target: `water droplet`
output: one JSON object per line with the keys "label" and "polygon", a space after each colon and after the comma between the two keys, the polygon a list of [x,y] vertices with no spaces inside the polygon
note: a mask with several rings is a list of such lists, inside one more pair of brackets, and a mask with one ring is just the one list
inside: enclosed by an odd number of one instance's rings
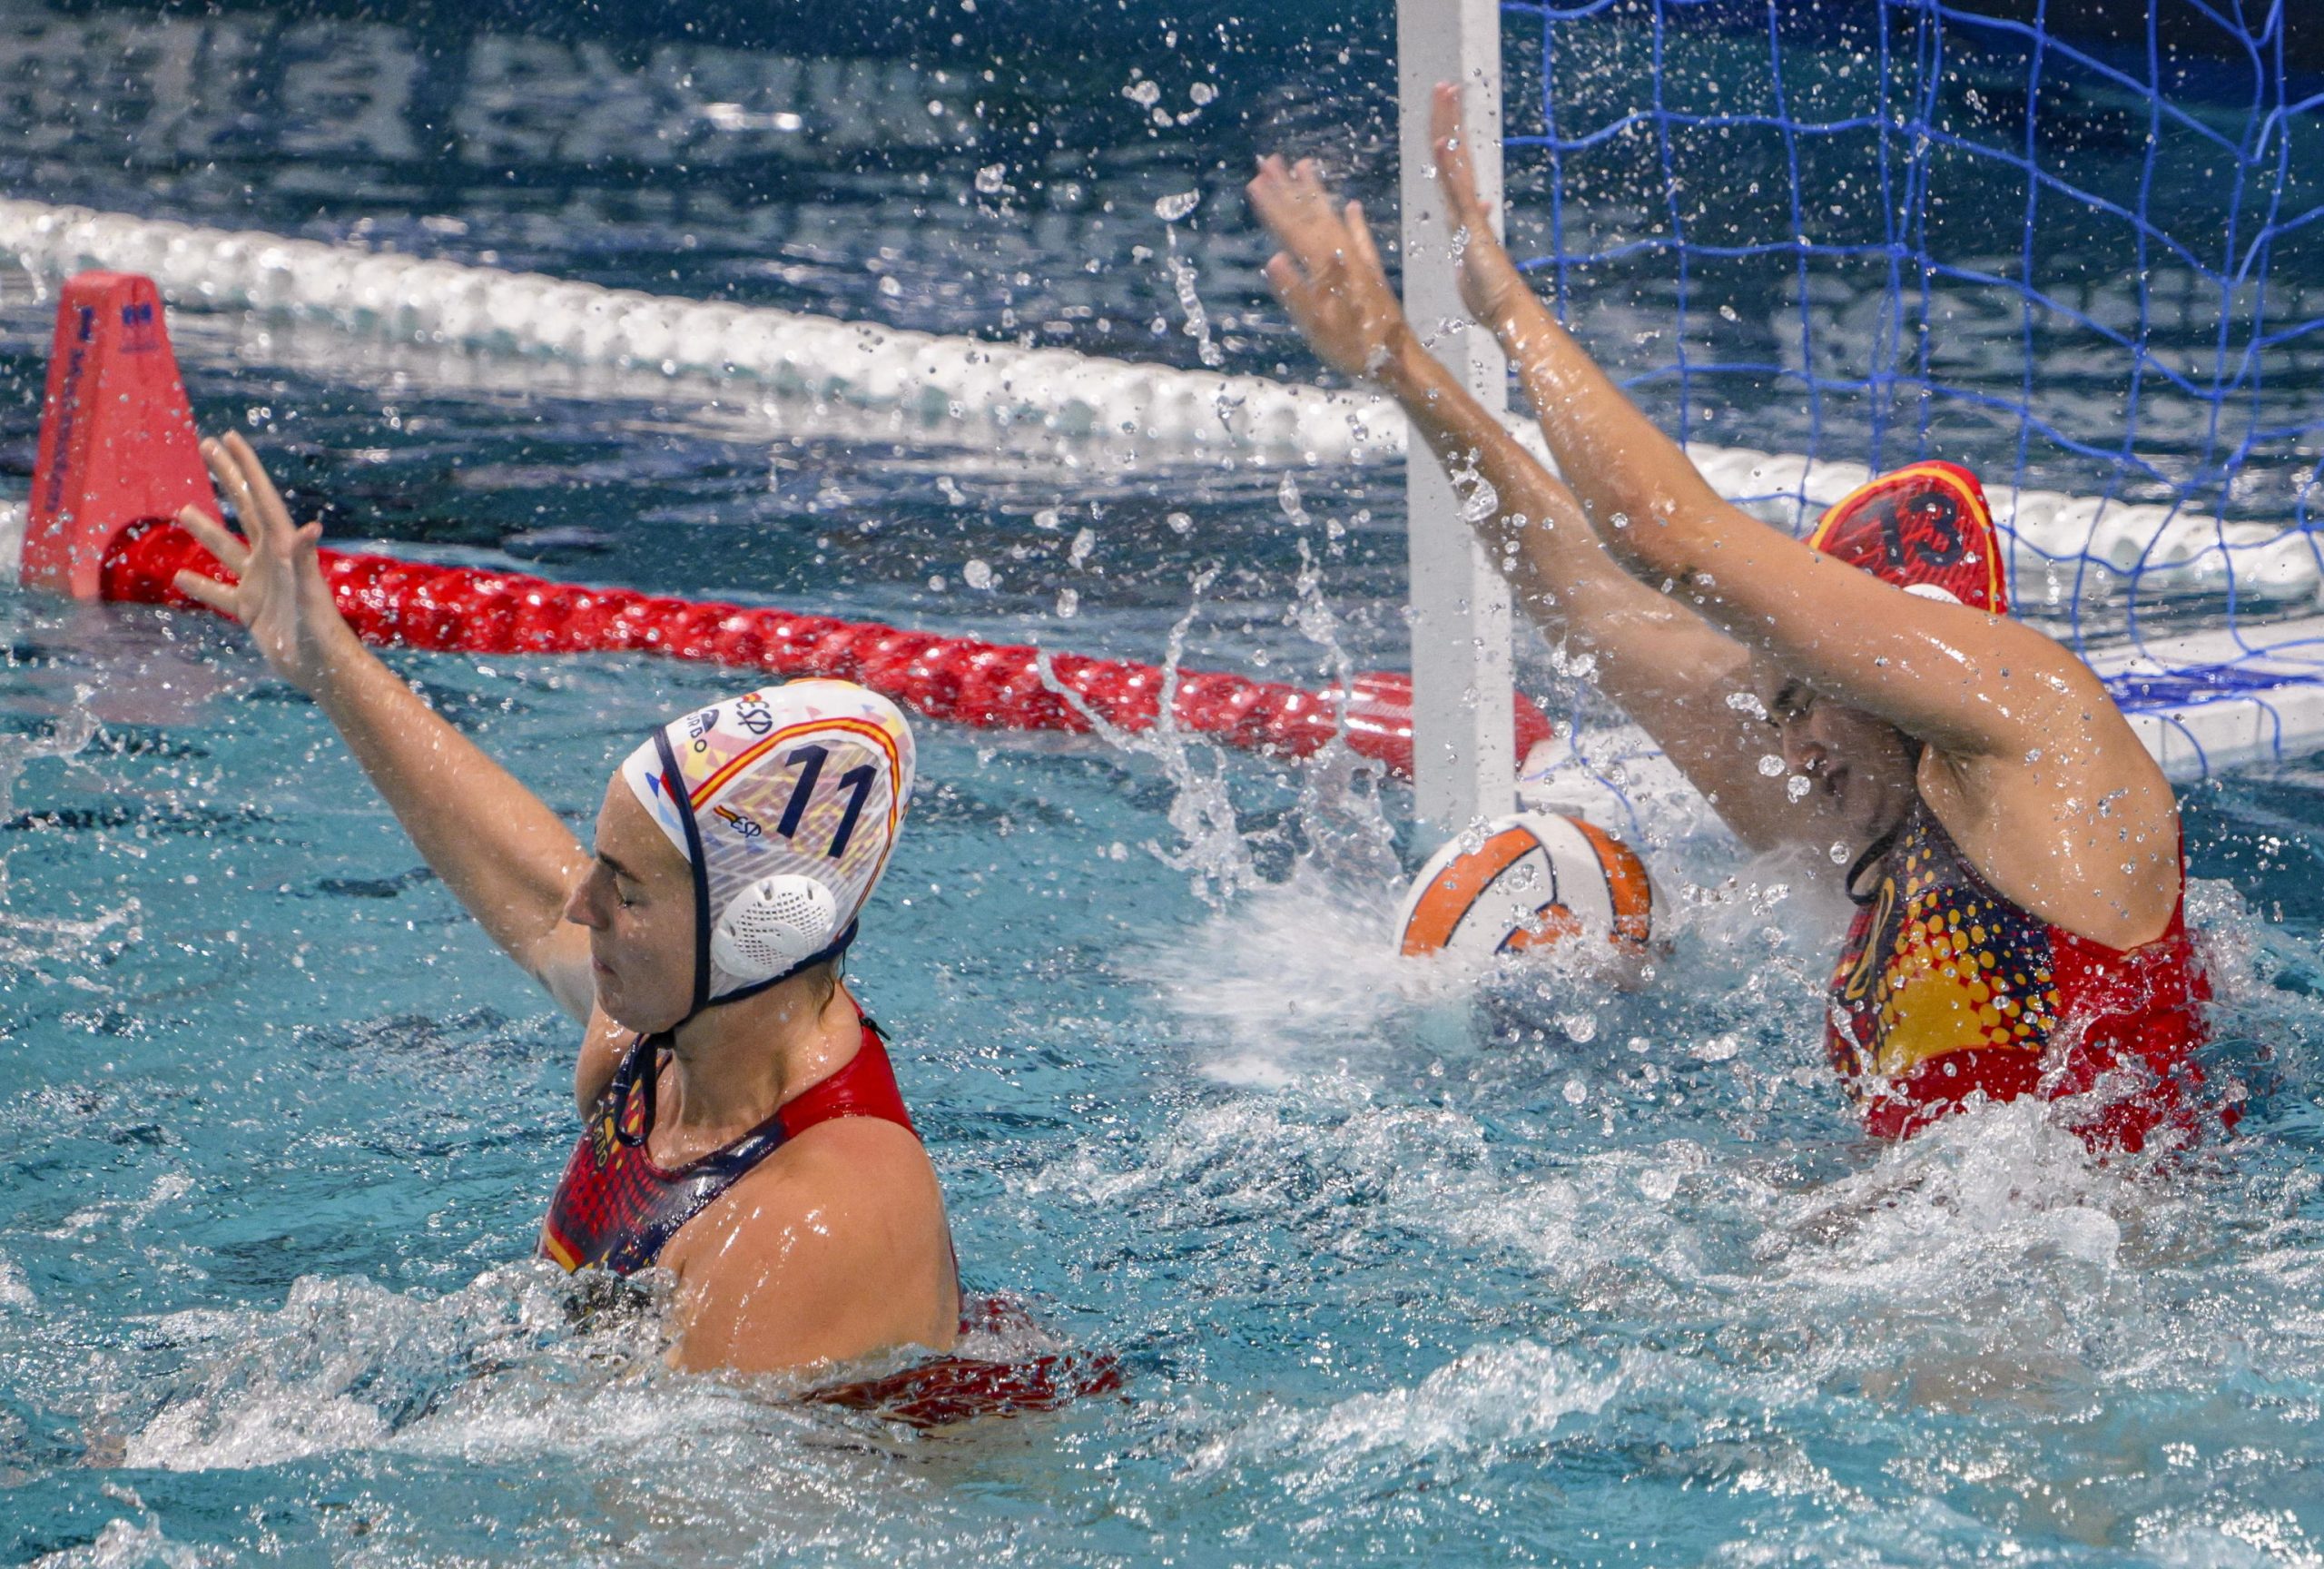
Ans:
{"label": "water droplet", "polygon": [[994,586],[996,576],[989,564],[980,559],[971,558],[963,565],[962,579],[970,588],[980,590],[989,589]]}
{"label": "water droplet", "polygon": [[1192,213],[1201,200],[1201,192],[1197,190],[1164,196],[1154,202],[1154,209],[1157,216],[1167,222],[1174,222],[1184,219]]}
{"label": "water droplet", "polygon": [[1763,776],[1772,778],[1781,775],[1787,770],[1783,760],[1778,755],[1769,754],[1761,756],[1758,763],[1758,771]]}

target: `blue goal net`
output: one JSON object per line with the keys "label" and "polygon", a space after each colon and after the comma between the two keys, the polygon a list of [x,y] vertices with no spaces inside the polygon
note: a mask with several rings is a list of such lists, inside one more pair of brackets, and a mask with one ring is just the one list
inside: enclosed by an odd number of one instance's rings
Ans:
{"label": "blue goal net", "polygon": [[1572,5],[1512,0],[1503,7],[1510,244],[1565,318],[1731,495],[1799,527],[1859,474],[1930,455],[1978,469],[2010,533],[2020,607],[2093,654],[2128,704],[2152,710],[2230,700],[2284,715],[2274,691],[2324,676],[2314,518],[2324,438],[2324,84],[2289,69],[2283,4],[2209,0],[2117,7],[2112,37],[2052,25],[2045,0],[1581,0]]}

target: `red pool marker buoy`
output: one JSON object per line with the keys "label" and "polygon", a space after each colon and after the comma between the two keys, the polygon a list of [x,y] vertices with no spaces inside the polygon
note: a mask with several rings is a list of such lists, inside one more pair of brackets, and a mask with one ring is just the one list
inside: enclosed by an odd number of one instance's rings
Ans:
{"label": "red pool marker buoy", "polygon": [[[1096,721],[1131,733],[1159,724],[1167,673],[1153,665],[1054,654],[1045,682],[1037,648],[773,609],[562,584],[537,577],[323,550],[320,562],[339,608],[365,642],[446,652],[510,655],[645,651],[793,677],[823,675],[854,680],[926,716],[981,728],[1084,732]],[[93,271],[70,281],[62,301],[22,577],[26,585],[108,600],[197,607],[172,587],[180,569],[222,576],[214,558],[170,520],[189,502],[219,515],[152,282],[142,277]],[[1170,712],[1177,727],[1211,742],[1292,757],[1313,755],[1342,732],[1340,695],[1221,673],[1179,671]],[[1413,763],[1410,677],[1376,672],[1354,677],[1346,695],[1344,733],[1352,750],[1408,777]],[[1547,716],[1520,694],[1514,720],[1518,756],[1551,733]]]}
{"label": "red pool marker buoy", "polygon": [[35,474],[20,571],[22,583],[85,599],[100,596],[104,559],[124,533],[170,521],[189,503],[216,514],[217,504],[171,346],[158,291],[149,279],[133,274],[90,271],[71,278],[62,291],[44,397]]}
{"label": "red pool marker buoy", "polygon": [[[1094,727],[1078,707],[1042,681],[1039,649],[783,610],[562,584],[536,577],[322,550],[321,566],[340,610],[367,643],[471,654],[521,655],[643,651],[793,677],[824,675],[856,681],[930,718],[990,729],[1086,732]],[[1338,696],[1220,672],[1180,671],[1171,713],[1178,728],[1222,745],[1299,758],[1317,753],[1339,733]],[[1100,721],[1126,732],[1144,732],[1158,723],[1166,673],[1153,665],[1053,654],[1049,676]],[[216,563],[191,536],[172,526],[122,538],[103,565],[104,599],[192,607],[171,585],[180,569],[215,574]],[[1413,756],[1410,678],[1400,674],[1370,673],[1352,681],[1344,734],[1352,750],[1409,776]],[[1547,716],[1521,694],[1514,723],[1520,756],[1551,732]]]}

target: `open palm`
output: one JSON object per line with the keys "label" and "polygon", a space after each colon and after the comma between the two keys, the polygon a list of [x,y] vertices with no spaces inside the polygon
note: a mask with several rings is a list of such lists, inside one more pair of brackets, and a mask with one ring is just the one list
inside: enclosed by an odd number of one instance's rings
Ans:
{"label": "open palm", "polygon": [[1290,165],[1277,154],[1263,158],[1246,190],[1256,212],[1283,248],[1265,266],[1265,277],[1312,347],[1333,368],[1355,378],[1377,377],[1412,332],[1387,278],[1362,207],[1354,201],[1337,206],[1312,159]]}
{"label": "open palm", "polygon": [[341,646],[354,640],[320,573],[319,559],[320,522],[296,526],[252,449],[238,433],[203,441],[202,450],[219,488],[238,513],[245,534],[238,536],[192,506],[182,510],[178,519],[237,579],[231,583],[188,571],[177,575],[178,590],[244,625],[268,665],[280,676],[310,693],[330,667]]}
{"label": "open palm", "polygon": [[1477,321],[1499,332],[1507,325],[1512,311],[1535,303],[1534,296],[1493,231],[1491,209],[1479,196],[1468,135],[1463,125],[1460,89],[1451,83],[1437,84],[1432,104],[1432,140],[1446,222],[1454,234],[1458,282],[1463,304]]}

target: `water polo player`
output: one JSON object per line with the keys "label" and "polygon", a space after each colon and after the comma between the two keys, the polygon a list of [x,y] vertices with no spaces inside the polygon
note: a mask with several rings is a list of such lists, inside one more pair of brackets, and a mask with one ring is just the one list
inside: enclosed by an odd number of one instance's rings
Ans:
{"label": "water polo player", "polygon": [[2004,564],[1980,487],[1965,469],[1927,462],[1877,479],[1830,510],[1808,542],[1797,541],[1726,503],[1557,322],[1494,240],[1461,135],[1457,92],[1437,90],[1435,139],[1464,302],[1501,339],[1571,490],[1532,459],[1421,344],[1392,292],[1360,206],[1335,204],[1313,164],[1265,158],[1248,191],[1283,250],[1266,266],[1270,281],[1320,357],[1396,396],[1419,435],[1458,481],[1492,494],[1478,528],[1544,633],[1596,657],[1596,682],[1646,729],[1748,846],[1805,845],[1820,874],[1842,878],[1859,908],[1830,983],[1828,1048],[1874,1133],[1899,1137],[1970,1100],[2044,1093],[2094,1145],[2131,1149],[2191,1131],[2204,987],[2185,934],[2180,824],[2172,789],[2095,676],[2061,646],[2010,617]]}
{"label": "water polo player", "polygon": [[597,818],[594,855],[546,805],[436,714],[360,644],[338,612],[317,565],[318,524],[296,528],[251,449],[232,435],[203,450],[248,538],[190,509],[180,520],[240,578],[234,586],[183,573],[180,589],[245,624],[272,670],[310,695],[332,721],[428,863],[494,940],[588,1029],[576,1081],[585,1124],[544,1226],[541,1251],[567,1268],[663,1267],[676,1277],[675,1358],[684,1366],[768,1371],[900,1347],[950,1347],[961,1321],[943,1196],[897,1090],[881,1043],[834,969],[895,843],[912,781],[913,741],[889,701],[848,682],[801,682],[720,703],[669,723],[638,747],[611,780]]}

